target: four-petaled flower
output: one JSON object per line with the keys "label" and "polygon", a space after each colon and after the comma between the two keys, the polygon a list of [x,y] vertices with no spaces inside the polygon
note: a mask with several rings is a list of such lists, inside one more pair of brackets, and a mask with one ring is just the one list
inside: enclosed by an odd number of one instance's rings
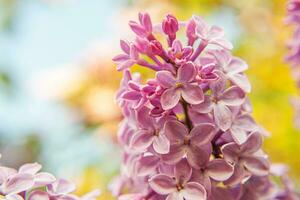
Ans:
{"label": "four-petaled flower", "polygon": [[120,54],[114,57],[113,60],[113,61],[117,63],[117,70],[121,71],[122,70],[126,69],[132,66],[137,62],[139,58],[139,54],[135,45],[133,44],[129,44],[127,41],[121,40],[120,43],[121,48],[125,54]]}
{"label": "four-petaled flower", "polygon": [[142,152],[146,150],[150,145],[153,145],[154,150],[158,153],[163,154],[167,154],[169,151],[170,145],[169,141],[165,135],[160,128],[159,124],[163,122],[161,122],[155,121],[153,118],[149,117],[150,110],[144,107],[143,106],[137,116],[137,119],[139,123],[141,128],[133,135],[131,140],[130,145],[134,150]]}
{"label": "four-petaled flower", "polygon": [[171,145],[169,154],[163,155],[162,157],[165,162],[172,164],[179,162],[185,155],[190,165],[197,167],[197,155],[202,154],[201,152],[205,151],[211,147],[206,146],[215,135],[215,129],[213,125],[208,123],[200,124],[194,127],[190,132],[185,125],[180,122],[176,121],[168,121],[165,125],[164,132],[170,141]]}
{"label": "four-petaled flower", "polygon": [[191,56],[193,52],[193,48],[189,46],[185,47],[184,48],[179,40],[175,40],[172,44],[172,45],[168,52],[168,55],[171,60],[172,61],[177,65],[179,66],[187,62]]}
{"label": "four-petaled flower", "polygon": [[256,132],[252,132],[248,137],[247,141],[241,145],[238,145],[234,142],[226,144],[221,148],[225,160],[230,163],[234,164],[234,173],[225,183],[230,185],[234,185],[239,183],[243,180],[249,178],[252,174],[258,176],[264,176],[268,175],[269,171],[269,165],[266,157],[260,150],[262,143],[262,139],[260,133]]}
{"label": "four-petaled flower", "polygon": [[248,69],[248,66],[245,61],[242,60],[238,58],[231,56],[227,51],[223,50],[216,50],[212,51],[212,54],[215,58],[217,62],[218,66],[228,79],[231,81],[246,92],[249,93],[251,90],[251,86],[247,77],[243,72]]}
{"label": "four-petaled flower", "polygon": [[163,195],[167,195],[166,200],[207,200],[207,194],[205,189],[202,185],[197,182],[190,181],[192,174],[192,169],[189,165],[185,159],[176,164],[174,171],[174,175],[172,176],[168,174],[157,174],[150,178],[149,184],[152,189],[158,193]]}
{"label": "four-petaled flower", "polygon": [[211,92],[210,96],[206,95],[204,102],[198,105],[193,106],[193,111],[201,113],[208,113],[212,111],[215,121],[218,127],[223,131],[227,130],[231,127],[233,120],[232,112],[229,107],[241,106],[245,99],[245,95],[244,91],[240,88],[236,86],[232,86],[226,89],[226,82],[221,77],[218,81],[210,84]]}
{"label": "four-petaled flower", "polygon": [[187,30],[187,32],[190,36],[191,37],[196,37],[201,39],[203,43],[208,44],[212,44],[217,45],[226,49],[232,49],[233,47],[231,43],[228,40],[224,39],[224,30],[217,26],[214,26],[210,27],[202,18],[197,16],[193,16],[192,21],[190,23],[194,24],[187,27],[191,30]]}
{"label": "four-petaled flower", "polygon": [[203,92],[197,82],[195,82],[196,70],[195,66],[192,62],[189,62],[179,67],[176,79],[171,72],[167,71],[160,71],[156,73],[156,78],[160,85],[166,89],[161,96],[161,102],[163,110],[168,110],[174,108],[179,102],[181,97],[187,102],[191,104],[198,104],[202,102],[204,97]]}

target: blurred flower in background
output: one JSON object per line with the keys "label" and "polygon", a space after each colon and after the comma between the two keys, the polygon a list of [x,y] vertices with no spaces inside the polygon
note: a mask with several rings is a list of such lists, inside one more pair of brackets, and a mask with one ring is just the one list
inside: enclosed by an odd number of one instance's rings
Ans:
{"label": "blurred flower in background", "polygon": [[[235,44],[234,53],[245,60],[250,66],[247,73],[253,86],[250,97],[254,107],[254,117],[272,136],[265,141],[265,149],[273,162],[284,162],[290,165],[292,177],[300,184],[300,162],[296,155],[300,150],[300,133],[293,127],[292,108],[289,103],[289,96],[298,93],[288,67],[283,61],[285,53],[285,42],[292,32],[283,23],[285,12],[285,0],[248,1],[244,0],[185,0],[163,0],[159,1],[143,0],[28,0],[0,0],[0,150],[3,155],[1,162],[15,167],[29,161],[39,161],[49,171],[57,175],[72,178],[80,184],[79,193],[84,193],[95,187],[104,188],[104,195],[99,199],[112,199],[105,189],[112,176],[117,173],[119,162],[119,149],[116,142],[116,131],[121,115],[114,101],[115,93],[122,75],[111,62],[111,57],[118,52],[120,38],[127,38],[131,36],[127,22],[135,18],[139,11],[147,11],[154,17],[153,21],[159,21],[167,13],[172,13],[182,20],[186,20],[193,14],[204,16],[210,23],[216,24],[224,28],[228,38]],[[143,76],[149,75],[149,71],[143,70]]]}

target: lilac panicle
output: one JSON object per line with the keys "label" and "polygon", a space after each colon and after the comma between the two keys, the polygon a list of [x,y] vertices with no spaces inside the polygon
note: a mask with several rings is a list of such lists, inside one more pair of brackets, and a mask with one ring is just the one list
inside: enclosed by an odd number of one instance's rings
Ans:
{"label": "lilac panicle", "polygon": [[292,66],[296,67],[300,65],[300,43],[299,39],[300,35],[300,1],[298,0],[288,0],[287,7],[287,16],[285,20],[287,24],[293,25],[295,28],[294,33],[292,38],[288,43],[289,53],[287,57],[286,58],[288,62],[292,64]]}
{"label": "lilac panicle", "polygon": [[[300,88],[300,1],[298,0],[288,0],[287,3],[287,12],[286,23],[294,27],[294,31],[291,39],[289,40],[287,44],[288,50],[288,55],[286,56],[286,60],[291,66],[291,72],[294,79],[298,88]],[[294,117],[294,124],[297,129],[300,129],[300,117],[299,113],[300,105],[300,99],[297,97],[292,97],[291,99],[291,103],[294,108],[295,112]]]}
{"label": "lilac panicle", "polygon": [[[130,21],[129,25],[137,37],[131,42],[121,41],[121,47],[124,53],[115,57],[118,70],[123,71],[124,75],[117,97],[117,101],[121,107],[124,117],[118,133],[119,142],[124,149],[120,176],[115,179],[110,186],[113,193],[120,200],[262,200],[299,199],[289,181],[283,181],[283,187],[277,186],[273,181],[272,176],[286,177],[281,173],[273,173],[270,169],[268,158],[261,148],[264,134],[263,129],[256,123],[251,114],[252,110],[247,95],[251,90],[251,86],[244,72],[248,67],[244,61],[231,55],[232,44],[224,38],[224,32],[220,27],[208,25],[202,18],[194,16],[186,22],[180,22],[172,15],[168,14],[160,24],[153,26],[149,14],[139,14],[139,22]],[[131,73],[130,67],[134,64],[151,69],[156,73],[152,79],[142,80],[138,73]],[[179,29],[184,29],[187,39],[183,41],[178,40]]]}
{"label": "lilac panicle", "polygon": [[45,172],[40,172],[42,166],[37,163],[29,163],[21,166],[18,170],[4,166],[0,166],[0,199],[9,200],[95,200],[100,193],[98,190],[93,191],[83,196],[79,197],[72,193],[76,190],[76,186],[71,182],[67,180],[63,179],[56,179],[52,174]]}

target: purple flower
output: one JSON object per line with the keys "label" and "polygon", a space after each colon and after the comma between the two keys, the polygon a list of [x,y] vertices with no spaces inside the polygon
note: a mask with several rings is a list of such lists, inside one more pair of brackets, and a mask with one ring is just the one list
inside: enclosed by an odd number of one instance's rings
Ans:
{"label": "purple flower", "polygon": [[139,55],[136,47],[134,44],[130,44],[127,42],[123,40],[121,40],[120,43],[121,48],[125,54],[121,54],[114,57],[113,60],[117,65],[117,70],[121,71],[122,70],[126,69],[134,65],[138,61],[139,57]]}
{"label": "purple flower", "polygon": [[231,126],[233,121],[233,117],[232,112],[230,109],[231,106],[241,106],[245,99],[245,94],[240,88],[236,86],[232,86],[226,89],[226,82],[221,77],[218,81],[211,84],[210,83],[211,92],[212,92],[210,96],[206,96],[204,102],[200,104],[193,106],[193,110],[197,112],[204,113],[212,112],[213,115],[216,123],[219,128],[223,131],[224,131],[228,130]]}
{"label": "purple flower", "polygon": [[249,114],[243,114],[235,117],[231,126],[228,131],[229,131],[232,137],[237,144],[241,144],[247,141],[248,137],[248,133],[257,129],[259,128],[253,119]]}
{"label": "purple flower", "polygon": [[217,61],[218,67],[220,67],[224,74],[225,74],[226,78],[233,82],[235,84],[246,92],[249,93],[251,90],[251,86],[246,75],[242,73],[247,69],[248,69],[248,65],[242,60],[238,58],[234,57],[231,56],[228,52],[229,51],[221,50],[216,50],[212,52],[212,53]]}
{"label": "purple flower", "polygon": [[179,29],[178,21],[177,20],[173,15],[169,14],[165,17],[165,18],[162,23],[162,28],[165,34],[166,34],[170,36],[176,35],[176,33]]}
{"label": "purple flower", "polygon": [[152,24],[151,19],[148,13],[139,13],[139,20],[140,24],[134,21],[130,21],[129,24],[129,25],[133,32],[139,36],[144,37],[149,37],[152,33]]}
{"label": "purple flower", "polygon": [[[130,25],[136,36],[133,43],[124,43],[122,48],[125,53],[118,62],[118,68],[124,68],[124,77],[117,95],[117,100],[122,110],[124,118],[119,129],[118,137],[124,151],[122,157],[121,174],[111,186],[113,193],[120,200],[250,200],[264,199],[269,200],[299,199],[293,188],[282,178],[282,182],[287,185],[282,188],[273,183],[272,176],[279,176],[275,172],[270,173],[268,160],[262,149],[262,136],[266,135],[261,127],[256,123],[251,115],[252,108],[246,93],[250,92],[251,86],[244,72],[248,67],[246,63],[240,59],[231,55],[229,51],[233,46],[225,39],[223,30],[216,26],[209,26],[202,18],[194,16],[187,22],[180,23],[173,15],[167,15],[162,22],[153,27],[149,15],[145,14],[139,14],[139,23],[130,21]],[[139,76],[131,76],[130,69],[132,64],[148,68],[154,71],[156,77],[144,80]],[[187,46],[183,46],[177,36],[182,28],[186,32]],[[135,47],[135,56],[130,56],[130,44]],[[152,31],[162,33],[163,38],[156,38]],[[210,44],[217,45],[216,49],[206,49]],[[293,13],[297,6],[290,9]],[[163,44],[168,44],[166,49]]]}
{"label": "purple flower", "polygon": [[213,184],[211,180],[218,181],[220,182],[225,181],[232,176],[234,167],[223,159],[219,159],[210,160],[210,156],[211,152],[209,151],[204,151],[200,154],[196,155],[196,165],[197,163],[196,169],[199,170],[194,173],[194,180],[196,180],[204,185],[208,193],[212,192],[211,191],[212,184]]}
{"label": "purple flower", "polygon": [[[220,27],[214,26],[210,27],[202,18],[197,16],[193,16],[191,20],[192,20],[195,25],[189,25],[188,28],[190,29],[192,29],[187,31],[190,38],[191,38],[195,35],[196,37],[200,39],[206,44],[212,44],[217,45],[226,49],[232,49],[233,47],[231,43],[222,37],[224,37],[224,32]],[[194,27],[194,31],[193,29]]]}
{"label": "purple flower", "polygon": [[300,2],[297,0],[288,0],[287,7],[287,15],[286,20],[287,24],[293,25],[295,28],[292,38],[288,41],[287,46],[289,50],[289,54],[286,56],[286,60],[291,64],[293,68],[291,69],[296,72],[300,63],[300,44],[299,40],[300,32],[300,25],[299,27],[300,21],[299,13],[300,11]]}
{"label": "purple flower", "polygon": [[176,33],[179,29],[179,27],[177,19],[172,15],[168,14],[165,18],[162,23],[162,29],[165,34],[168,35],[168,40],[169,46],[172,46],[173,42],[176,38]]}
{"label": "purple flower", "polygon": [[99,191],[96,190],[80,198],[75,195],[69,194],[75,190],[75,185],[65,180],[58,180],[52,175],[48,173],[44,172],[39,172],[42,166],[37,163],[30,163],[22,165],[18,171],[12,168],[8,168],[3,166],[0,167],[0,196],[4,196],[6,200],[66,200],[95,200],[98,195],[99,197]]}
{"label": "purple flower", "polygon": [[169,50],[168,53],[169,59],[175,63],[175,64],[179,66],[187,62],[191,56],[193,52],[193,51],[192,47],[188,46],[187,47],[183,47],[181,42],[179,40],[175,40],[172,44],[172,46]]}
{"label": "purple flower", "polygon": [[141,129],[137,131],[132,137],[130,145],[133,149],[138,151],[143,152],[151,145],[153,145],[154,150],[158,153],[163,154],[167,154],[169,151],[170,145],[169,141],[163,132],[162,132],[160,124],[151,117],[149,116],[150,110],[144,107],[140,110],[138,114],[137,119],[140,124]]}
{"label": "purple flower", "polygon": [[200,104],[203,100],[203,92],[201,88],[195,80],[196,73],[196,69],[193,63],[189,62],[179,67],[178,72],[176,79],[171,72],[167,71],[160,71],[156,73],[156,78],[160,85],[166,89],[161,96],[161,102],[163,110],[168,110],[174,108],[179,102],[181,97],[187,102],[191,104]]}
{"label": "purple flower", "polygon": [[227,184],[234,185],[241,182],[244,179],[250,176],[253,174],[257,176],[264,176],[268,175],[269,171],[269,165],[267,160],[265,156],[259,151],[261,147],[262,143],[261,135],[257,132],[252,132],[254,133],[250,134],[246,142],[241,145],[237,145],[236,143],[228,143],[222,147],[222,152],[226,161],[235,165],[234,172],[233,176],[228,179]]}
{"label": "purple flower", "polygon": [[197,182],[193,182],[189,181],[192,175],[192,169],[189,165],[185,159],[181,160],[175,167],[174,172],[174,176],[170,176],[165,174],[158,174],[152,177],[149,181],[150,187],[156,192],[163,195],[167,195],[166,200],[180,200],[184,199],[191,200],[205,200],[207,199],[206,195],[206,191],[202,185]]}
{"label": "purple flower", "polygon": [[186,126],[181,123],[177,121],[168,121],[165,125],[164,132],[170,141],[171,145],[169,154],[163,156],[163,160],[168,163],[173,164],[179,162],[185,155],[190,165],[197,166],[196,159],[198,154],[203,152],[205,148],[201,148],[202,146],[208,144],[214,136],[214,126],[211,124],[200,124],[195,127],[190,131],[188,130]]}

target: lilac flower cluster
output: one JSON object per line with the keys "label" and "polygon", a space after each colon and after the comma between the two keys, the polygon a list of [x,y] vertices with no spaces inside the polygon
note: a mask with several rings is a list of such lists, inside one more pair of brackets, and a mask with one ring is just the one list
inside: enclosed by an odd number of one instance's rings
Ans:
{"label": "lilac flower cluster", "polygon": [[295,29],[294,34],[292,39],[288,42],[289,54],[286,59],[289,62],[294,66],[292,67],[296,67],[300,65],[300,39],[299,41],[300,35],[300,1],[298,0],[288,0],[287,7],[287,12],[286,23],[295,26]]}
{"label": "lilac flower cluster", "polygon": [[[287,12],[286,23],[295,27],[295,29],[293,35],[291,39],[287,44],[289,51],[288,55],[286,56],[286,60],[291,66],[291,72],[293,77],[296,82],[298,88],[300,88],[300,1],[298,0],[288,0],[287,7]],[[291,99],[291,103],[295,111],[294,118],[294,124],[297,129],[300,129],[300,116],[299,112],[300,108],[300,101],[299,97],[292,97]]]}
{"label": "lilac flower cluster", "polygon": [[[275,185],[270,177],[271,173],[267,156],[261,149],[263,132],[251,116],[251,106],[246,95],[252,89],[244,72],[248,67],[244,61],[231,55],[230,51],[232,44],[224,38],[224,32],[220,27],[210,26],[200,17],[194,16],[186,22],[179,22],[173,15],[167,15],[161,24],[153,25],[149,15],[140,13],[138,22],[130,21],[129,26],[135,34],[135,40],[131,42],[121,40],[120,45],[123,53],[114,57],[118,70],[123,71],[124,75],[117,97],[118,102],[122,110],[124,117],[118,133],[120,143],[124,148],[121,175],[112,183],[111,188],[114,194],[122,200],[218,200],[299,199],[292,189],[283,190]],[[151,69],[155,72],[155,78],[143,81],[139,74],[129,72],[133,64]],[[178,32],[185,31],[186,40],[178,40]],[[292,194],[293,198],[288,197]]]}
{"label": "lilac flower cluster", "polygon": [[97,190],[91,192],[81,197],[79,197],[71,193],[75,191],[76,187],[75,184],[64,179],[56,179],[52,174],[45,172],[39,172],[41,169],[41,165],[37,163],[23,164],[18,170],[10,168],[4,166],[0,166],[0,199],[7,200],[96,200],[97,196],[99,196],[99,191]]}

